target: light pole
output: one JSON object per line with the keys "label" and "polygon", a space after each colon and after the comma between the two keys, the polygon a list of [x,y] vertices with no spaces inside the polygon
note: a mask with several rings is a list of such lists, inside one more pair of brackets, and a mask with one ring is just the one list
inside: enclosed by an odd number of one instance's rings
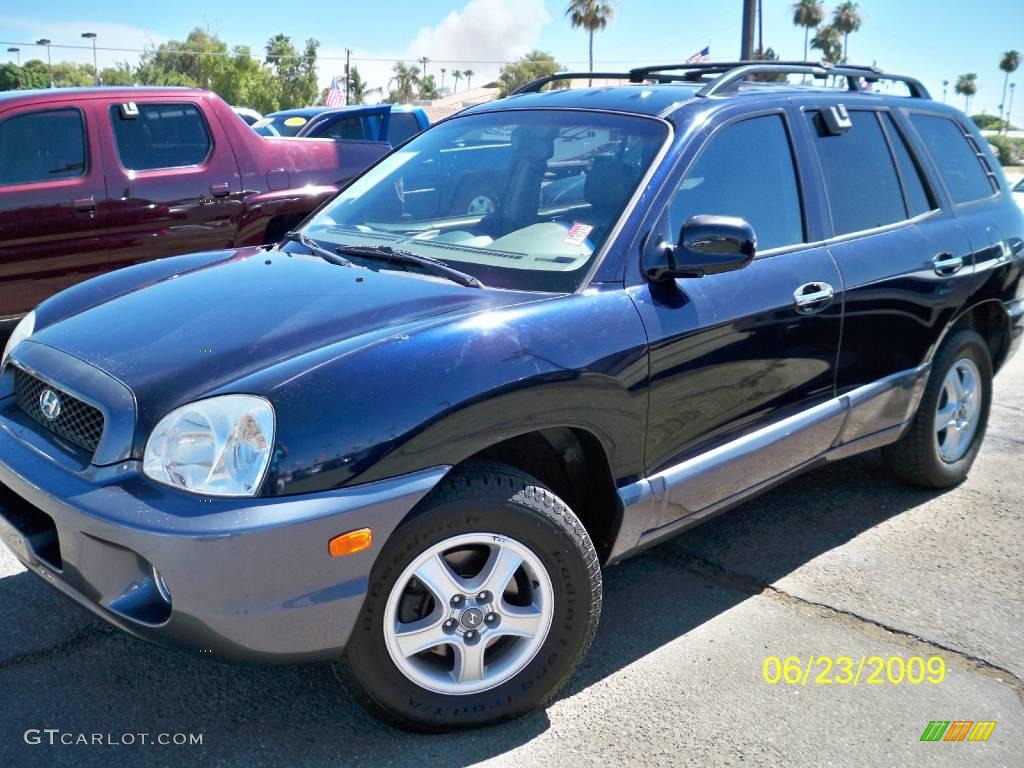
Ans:
{"label": "light pole", "polygon": [[21,76],[20,53],[20,48],[16,47],[9,47],[7,50],[8,53],[15,53],[16,55],[18,71],[18,88],[21,89]]}
{"label": "light pole", "polygon": [[51,55],[50,49],[51,39],[42,38],[36,41],[36,45],[41,45],[46,47],[47,53],[48,72],[50,79],[49,87],[53,88],[54,86]]}
{"label": "light pole", "polygon": [[1009,130],[1010,130],[1014,91],[1015,89],[1015,83],[1010,83],[1009,87],[1010,89],[1009,102],[1005,122],[1005,131],[1008,135]]}
{"label": "light pole", "polygon": [[100,77],[100,73],[98,68],[97,59],[96,42],[97,34],[92,32],[85,32],[81,34],[82,38],[91,39],[93,49],[94,69],[96,76],[97,86],[102,85],[102,81]]}

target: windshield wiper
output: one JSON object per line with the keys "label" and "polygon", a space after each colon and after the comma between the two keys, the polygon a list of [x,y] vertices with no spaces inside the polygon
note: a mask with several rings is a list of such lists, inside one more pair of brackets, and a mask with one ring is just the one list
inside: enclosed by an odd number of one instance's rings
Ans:
{"label": "windshield wiper", "polygon": [[341,266],[351,266],[352,262],[340,255],[336,252],[323,247],[316,241],[306,235],[305,233],[296,231],[288,231],[283,238],[287,241],[296,242],[304,246],[314,254],[333,264]]}
{"label": "windshield wiper", "polygon": [[388,246],[343,245],[338,247],[338,251],[353,256],[379,260],[399,264],[405,264],[417,266],[434,275],[444,277],[466,287],[481,288],[485,287],[481,281],[475,277],[452,267],[440,260],[402,250],[396,250]]}

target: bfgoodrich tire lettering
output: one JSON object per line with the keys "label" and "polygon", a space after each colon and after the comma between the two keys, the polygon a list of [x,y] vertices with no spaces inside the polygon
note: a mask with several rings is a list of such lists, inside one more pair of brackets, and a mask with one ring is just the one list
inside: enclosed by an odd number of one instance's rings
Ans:
{"label": "bfgoodrich tire lettering", "polygon": [[[382,551],[372,571],[367,599],[348,645],[346,656],[336,667],[341,678],[349,684],[356,698],[375,714],[405,728],[430,732],[478,726],[514,718],[546,702],[568,679],[592,643],[601,610],[602,589],[600,568],[596,551],[580,521],[563,501],[533,478],[509,466],[481,462],[453,472],[422,503],[418,514],[396,530]],[[444,542],[491,532],[526,547],[545,570],[552,589],[550,625],[543,643],[516,675],[489,689],[465,694],[439,693],[417,685],[395,664],[384,634],[391,620],[387,609],[395,589],[401,590],[400,577],[422,554]],[[429,663],[437,653],[439,663],[446,663],[440,650],[424,652]],[[429,589],[424,589],[431,611],[438,607]],[[528,571],[515,571],[520,584]],[[416,594],[409,595],[413,607]]]}
{"label": "bfgoodrich tire lettering", "polygon": [[[939,489],[952,486],[965,479],[980,449],[987,425],[992,395],[992,364],[988,346],[979,334],[971,330],[962,330],[955,333],[944,342],[935,356],[927,385],[916,414],[901,440],[882,451],[886,462],[895,474],[908,483],[926,488]],[[970,444],[943,457],[942,446],[946,434],[937,432],[937,424],[947,417],[943,415],[947,407],[952,411],[957,410],[950,401],[950,381],[957,378],[957,370],[978,378],[973,401],[960,412],[971,418],[966,423],[970,430]]]}

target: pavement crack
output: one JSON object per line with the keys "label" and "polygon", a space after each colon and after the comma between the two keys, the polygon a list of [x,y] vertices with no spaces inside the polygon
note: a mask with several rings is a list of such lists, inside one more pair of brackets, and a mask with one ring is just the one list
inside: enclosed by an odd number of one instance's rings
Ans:
{"label": "pavement crack", "polygon": [[862,629],[877,631],[887,636],[894,636],[912,644],[919,645],[951,655],[964,666],[989,678],[1010,686],[1023,706],[1024,704],[1024,680],[1014,672],[987,659],[898,627],[870,618],[849,610],[794,595],[755,577],[734,572],[717,563],[689,553],[673,552],[660,549],[650,553],[683,566],[692,573],[707,579],[725,588],[745,592],[751,595],[762,595],[789,604],[824,612],[830,617]]}
{"label": "pavement crack", "polygon": [[95,640],[109,636],[113,632],[113,628],[100,624],[93,624],[85,627],[70,635],[60,642],[53,645],[39,650],[17,655],[0,661],[0,672],[13,667],[42,662],[69,652],[81,646],[89,644]]}

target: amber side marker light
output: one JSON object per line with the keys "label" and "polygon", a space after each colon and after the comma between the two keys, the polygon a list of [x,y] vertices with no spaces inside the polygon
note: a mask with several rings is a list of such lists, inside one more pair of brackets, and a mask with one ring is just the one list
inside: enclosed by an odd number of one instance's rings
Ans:
{"label": "amber side marker light", "polygon": [[372,532],[370,528],[362,528],[345,533],[333,538],[329,542],[329,552],[332,557],[339,557],[355,553],[369,548],[372,544]]}

